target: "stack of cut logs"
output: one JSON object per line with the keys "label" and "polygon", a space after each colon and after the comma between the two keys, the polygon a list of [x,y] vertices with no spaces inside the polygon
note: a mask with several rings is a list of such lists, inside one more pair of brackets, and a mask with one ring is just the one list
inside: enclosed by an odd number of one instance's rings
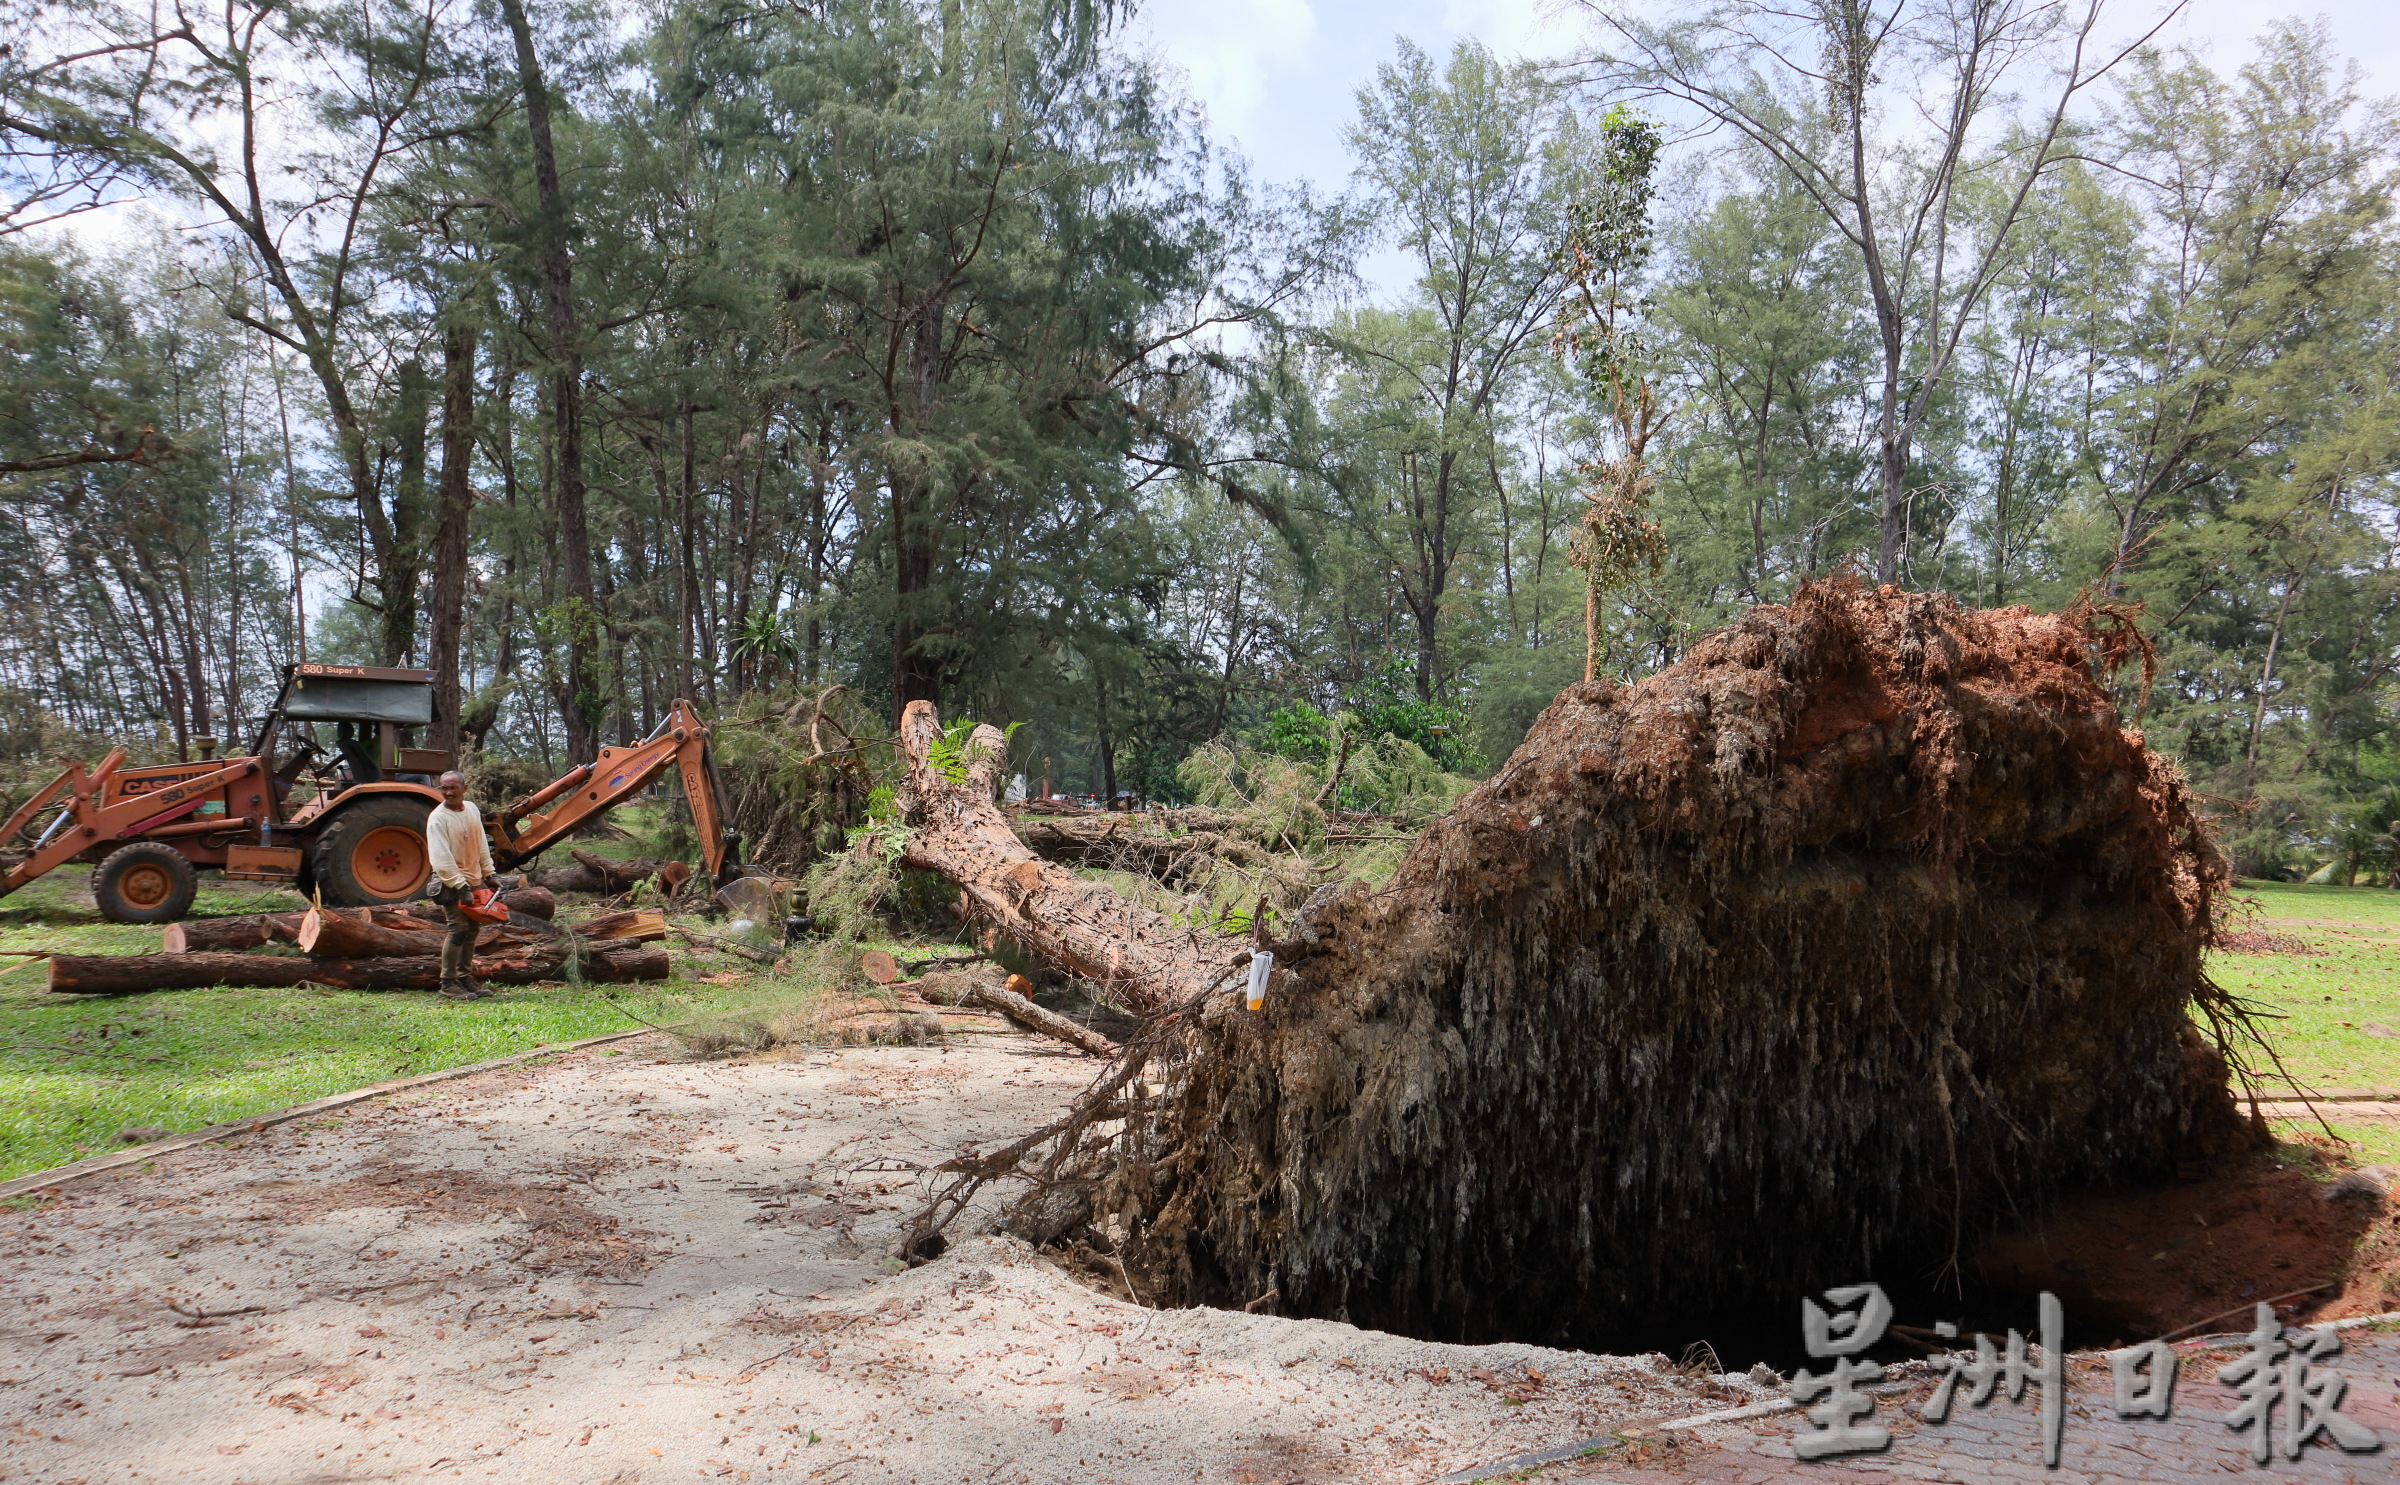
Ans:
{"label": "stack of cut logs", "polygon": [[[135,956],[55,955],[50,962],[49,990],[68,993],[105,994],[219,986],[279,987],[311,984],[362,990],[432,989],[440,982],[440,955],[447,930],[441,908],[422,902],[374,908],[328,909],[195,920],[166,927],[161,953]],[[576,971],[586,981],[615,982],[666,979],[669,969],[664,915],[655,911],[609,911],[568,926],[553,923],[555,896],[540,886],[505,893],[510,919],[480,928],[472,974],[484,983],[507,985],[566,978],[571,958],[581,958]],[[280,942],[296,946],[298,954],[244,952]]]}

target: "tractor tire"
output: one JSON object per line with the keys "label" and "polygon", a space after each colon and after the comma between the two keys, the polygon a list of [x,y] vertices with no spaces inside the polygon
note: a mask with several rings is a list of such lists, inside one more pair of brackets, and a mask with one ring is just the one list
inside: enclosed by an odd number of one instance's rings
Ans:
{"label": "tractor tire", "polygon": [[114,923],[150,925],[170,923],[180,919],[189,911],[197,892],[196,869],[180,851],[162,842],[140,841],[120,848],[103,861],[92,877],[93,892],[102,918]]}
{"label": "tractor tire", "polygon": [[319,831],[310,855],[310,878],[326,905],[346,907],[377,906],[410,900],[418,895],[430,875],[429,853],[423,833],[431,802],[411,795],[374,795],[341,809]]}

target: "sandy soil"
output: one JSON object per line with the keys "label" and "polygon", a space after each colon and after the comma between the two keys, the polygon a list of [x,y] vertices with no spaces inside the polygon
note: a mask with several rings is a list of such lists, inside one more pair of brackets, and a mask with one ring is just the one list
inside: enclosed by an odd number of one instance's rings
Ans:
{"label": "sandy soil", "polygon": [[1610,1358],[1526,1346],[1438,1346],[1331,1324],[1207,1310],[1151,1311],[1100,1295],[1008,1239],[972,1238],[927,1267],[894,1275],[884,1265],[926,1165],[1033,1127],[1087,1082],[1095,1067],[1028,1038],[974,1038],[974,1046],[844,1049],[786,1061],[698,1064],[668,1060],[647,1042],[484,1075],[162,1162],[156,1172],[88,1182],[43,1208],[0,1214],[0,1480],[267,1482],[466,1478],[590,1483],[727,1478],[929,1482],[1418,1481],[1529,1449],[1771,1396],[1738,1378],[1685,1378],[1656,1358]]}

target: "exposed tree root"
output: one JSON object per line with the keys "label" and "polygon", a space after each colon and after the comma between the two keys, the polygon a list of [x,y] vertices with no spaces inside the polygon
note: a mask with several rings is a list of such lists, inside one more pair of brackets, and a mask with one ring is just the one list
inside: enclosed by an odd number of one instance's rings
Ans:
{"label": "exposed tree root", "polygon": [[[1106,1242],[1146,1298],[1235,1308],[1272,1289],[1277,1309],[1428,1337],[1626,1345],[1870,1275],[1901,1283],[1931,1275],[1966,1235],[2064,1190],[2152,1178],[2244,1147],[2254,1136],[2228,1098],[2224,1056],[2189,1020],[2196,1004],[2225,1043],[2241,1020],[2199,968],[2227,875],[2176,769],[2120,724],[2094,663],[2135,653],[2116,614],[1963,611],[1948,599],[1824,582],[1730,626],[1637,687],[1570,686],[1502,769],[1418,838],[1388,888],[1321,893],[1290,920],[1263,1013],[1206,990],[1247,947],[1173,935],[1043,874],[968,806],[989,810],[988,778],[915,822],[911,862],[943,871],[1036,955],[1144,988],[1127,1001],[1179,1013],[1150,1024],[1068,1120],[991,1159],[1035,1183],[1009,1219],[1028,1238]],[[1151,1064],[1164,1090],[1109,1103]],[[1098,1129],[1104,1105],[1126,1110],[1122,1129]]]}

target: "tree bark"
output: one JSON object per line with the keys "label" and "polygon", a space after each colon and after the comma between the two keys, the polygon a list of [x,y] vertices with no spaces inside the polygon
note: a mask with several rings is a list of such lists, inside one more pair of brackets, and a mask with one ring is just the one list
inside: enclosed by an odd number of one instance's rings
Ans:
{"label": "tree bark", "polygon": [[[312,910],[306,913],[293,941],[304,954],[332,959],[401,958],[440,954],[448,927],[398,927],[377,923],[365,909]],[[546,923],[535,929],[511,924],[485,924],[476,935],[478,952],[498,952],[558,935],[558,929]]]}
{"label": "tree bark", "polygon": [[539,888],[552,892],[583,892],[606,896],[624,892],[636,883],[650,877],[657,870],[657,863],[647,858],[631,862],[613,861],[578,849],[570,852],[577,866],[544,869],[533,876]]}
{"label": "tree bark", "polygon": [[[440,981],[439,955],[398,958],[342,959],[220,953],[127,956],[57,955],[50,962],[49,990],[62,994],[117,994],[222,986],[275,988],[312,984],[359,990],[417,990],[434,988]],[[610,983],[666,979],[669,967],[669,953],[657,944],[607,944],[587,946],[579,972],[585,981]],[[476,979],[492,984],[524,984],[560,978],[570,950],[564,939],[474,959],[470,971]]]}
{"label": "tree bark", "polygon": [[398,470],[392,505],[390,551],[380,564],[379,591],[381,601],[380,652],[384,666],[408,665],[415,643],[418,612],[418,586],[423,573],[424,552],[426,435],[429,412],[427,380],[423,364],[411,358],[400,366],[395,438],[398,448]]}
{"label": "tree bark", "polygon": [[591,670],[591,649],[599,623],[589,536],[580,424],[582,363],[579,325],[573,297],[569,220],[558,173],[547,90],[521,0],[500,0],[501,13],[513,39],[517,69],[525,102],[538,205],[536,265],[545,295],[556,437],[554,492],[565,594],[571,612],[567,617],[567,668],[560,688],[570,765],[592,762],[597,750],[596,720],[604,711]]}
{"label": "tree bark", "polygon": [[460,750],[462,689],[459,649],[463,627],[473,493],[469,477],[472,462],[475,336],[474,326],[462,320],[446,329],[444,345],[444,394],[441,433],[442,465],[436,503],[430,603],[429,668],[434,672],[435,716],[428,745],[456,756]]}
{"label": "tree bark", "polygon": [[900,729],[908,769],[898,801],[911,832],[901,860],[910,867],[934,871],[962,889],[975,913],[1039,958],[1099,983],[1114,1000],[1140,1015],[1154,1014],[1181,1004],[1248,961],[1247,942],[1174,924],[1158,913],[1125,901],[1107,889],[1035,858],[992,802],[995,765],[1005,754],[1005,738],[995,727],[977,727],[970,743],[966,782],[953,784],[929,764],[929,748],[941,729],[934,706],[920,699],[907,705]]}
{"label": "tree bark", "polygon": [[167,925],[162,932],[162,953],[239,951],[276,941],[293,942],[305,914],[262,914],[195,920]]}

